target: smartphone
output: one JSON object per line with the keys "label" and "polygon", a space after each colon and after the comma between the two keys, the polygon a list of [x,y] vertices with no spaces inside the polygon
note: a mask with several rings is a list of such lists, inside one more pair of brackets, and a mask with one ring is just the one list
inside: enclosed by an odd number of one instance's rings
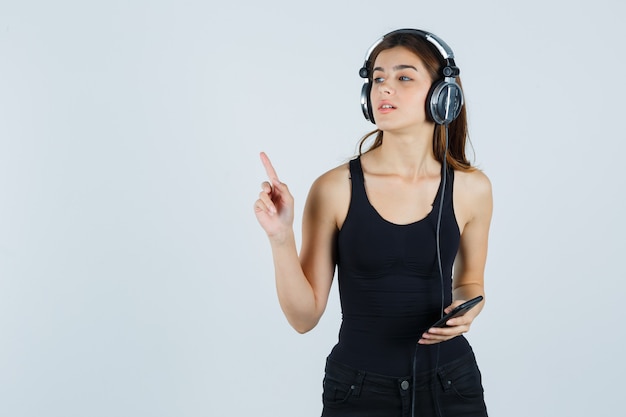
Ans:
{"label": "smartphone", "polygon": [[447,327],[446,322],[452,318],[460,316],[464,314],[483,300],[483,296],[479,296],[463,303],[455,308],[449,313],[443,317],[430,327]]}

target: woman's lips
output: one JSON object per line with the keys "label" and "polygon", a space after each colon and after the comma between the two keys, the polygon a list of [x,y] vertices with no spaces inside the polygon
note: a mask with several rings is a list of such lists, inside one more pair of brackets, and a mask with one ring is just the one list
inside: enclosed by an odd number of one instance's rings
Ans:
{"label": "woman's lips", "polygon": [[378,110],[379,113],[385,114],[391,112],[397,108],[390,102],[382,101],[384,102],[379,103]]}

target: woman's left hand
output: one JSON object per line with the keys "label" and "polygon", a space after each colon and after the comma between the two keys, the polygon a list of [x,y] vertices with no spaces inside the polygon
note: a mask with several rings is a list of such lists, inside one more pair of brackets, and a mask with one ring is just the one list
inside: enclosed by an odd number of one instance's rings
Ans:
{"label": "woman's left hand", "polygon": [[[419,344],[431,345],[452,339],[469,331],[474,318],[478,315],[480,309],[473,309],[461,316],[450,319],[446,322],[447,327],[432,327],[427,330],[418,341]],[[444,310],[444,314],[448,313],[456,307],[466,301],[464,300],[456,300]]]}

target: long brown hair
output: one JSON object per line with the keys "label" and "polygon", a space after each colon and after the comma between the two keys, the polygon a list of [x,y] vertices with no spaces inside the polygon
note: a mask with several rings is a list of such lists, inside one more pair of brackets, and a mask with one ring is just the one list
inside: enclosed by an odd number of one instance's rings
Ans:
{"label": "long brown hair", "polygon": [[[442,63],[441,54],[425,39],[416,35],[404,32],[385,36],[372,52],[369,59],[370,65],[374,64],[377,56],[384,50],[402,46],[415,54],[423,63],[433,81],[442,79],[441,71]],[[447,163],[453,169],[464,171],[471,171],[475,169],[466,157],[465,150],[466,144],[469,140],[466,109],[465,104],[456,119],[448,125],[448,142]],[[433,151],[435,158],[442,163],[445,152],[445,126],[436,124],[433,134]],[[383,139],[383,131],[377,129],[363,136],[359,144],[359,155],[363,154],[363,147],[365,143],[371,136],[376,135],[372,144],[365,152],[368,152],[382,145]],[[368,68],[370,83],[372,83],[372,68]],[[457,82],[462,89],[461,80],[457,77]]]}

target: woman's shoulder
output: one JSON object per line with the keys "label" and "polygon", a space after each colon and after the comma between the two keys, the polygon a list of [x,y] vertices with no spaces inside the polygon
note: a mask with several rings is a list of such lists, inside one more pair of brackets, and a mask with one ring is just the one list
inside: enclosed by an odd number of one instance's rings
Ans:
{"label": "woman's shoulder", "polygon": [[482,171],[478,169],[468,170],[469,171],[459,170],[455,170],[454,175],[455,188],[466,193],[476,196],[481,196],[491,195],[492,189],[491,182],[487,175]]}
{"label": "woman's shoulder", "polygon": [[350,175],[349,162],[346,162],[327,171],[320,175],[314,182],[312,188],[319,189],[326,192],[344,188],[349,183]]}
{"label": "woman's shoulder", "polygon": [[459,224],[465,224],[472,219],[483,218],[490,218],[493,204],[492,189],[491,182],[486,174],[480,170],[475,169],[470,171],[455,170],[454,189],[454,200],[455,210]]}
{"label": "woman's shoulder", "polygon": [[334,218],[337,225],[341,224],[350,202],[350,174],[349,163],[347,162],[325,172],[316,179],[313,183],[310,190],[307,205],[312,208],[316,208]]}

